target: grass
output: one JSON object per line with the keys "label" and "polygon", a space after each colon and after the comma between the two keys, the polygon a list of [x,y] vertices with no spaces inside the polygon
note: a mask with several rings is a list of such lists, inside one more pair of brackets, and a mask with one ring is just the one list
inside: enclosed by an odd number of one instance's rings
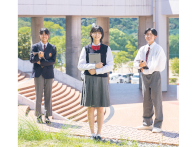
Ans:
{"label": "grass", "polygon": [[119,144],[118,145],[109,141],[107,142],[98,141],[89,139],[84,137],[75,137],[71,135],[70,136],[69,129],[67,129],[71,127],[67,126],[63,126],[61,130],[57,133],[48,131],[45,131],[39,127],[35,121],[33,121],[26,119],[28,117],[23,117],[19,116],[18,123],[18,146],[21,147],[120,147],[138,147],[138,143],[135,141],[132,142],[132,145],[127,145],[127,140],[123,141]]}

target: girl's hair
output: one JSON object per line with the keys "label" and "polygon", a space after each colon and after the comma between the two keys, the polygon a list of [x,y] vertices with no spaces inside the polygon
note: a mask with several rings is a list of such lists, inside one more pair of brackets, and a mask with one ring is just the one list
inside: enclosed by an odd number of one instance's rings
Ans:
{"label": "girl's hair", "polygon": [[102,36],[100,40],[101,44],[102,42],[102,40],[104,36],[104,33],[102,27],[98,25],[94,25],[96,26],[93,26],[90,32],[91,41],[92,44],[93,40],[93,37],[91,35],[93,32],[101,32]]}
{"label": "girl's hair", "polygon": [[153,28],[147,28],[144,33],[145,34],[149,31],[151,31],[154,36],[157,36],[157,31]]}
{"label": "girl's hair", "polygon": [[45,32],[45,34],[50,35],[50,33],[48,29],[46,28],[41,28],[39,32],[40,35],[44,34],[42,33]]}

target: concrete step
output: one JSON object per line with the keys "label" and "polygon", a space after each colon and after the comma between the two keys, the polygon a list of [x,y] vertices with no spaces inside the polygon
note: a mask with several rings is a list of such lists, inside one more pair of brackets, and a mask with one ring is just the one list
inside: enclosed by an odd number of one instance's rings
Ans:
{"label": "concrete step", "polygon": [[35,88],[34,82],[33,84],[29,84],[28,86],[21,87],[20,86],[19,91],[27,90],[25,89]]}
{"label": "concrete step", "polygon": [[[62,88],[62,83],[58,83],[57,86],[55,86],[52,90],[52,96],[53,98],[56,94],[57,95],[63,91],[60,91],[58,90]],[[25,94],[27,98],[31,99],[32,100],[36,99],[35,98],[35,91],[32,92],[28,94]],[[42,100],[44,97],[44,93],[43,91],[43,95]]]}
{"label": "concrete step", "polygon": [[68,97],[62,98],[60,102],[59,103],[55,108],[56,111],[54,112],[61,113],[63,112],[66,111],[66,106],[67,106],[76,101],[79,97],[79,93],[77,90],[76,92],[74,91],[73,90],[74,94],[73,96],[71,92],[70,91],[70,96]]}
{"label": "concrete step", "polygon": [[18,72],[18,78],[21,74],[21,72]]}
{"label": "concrete step", "polygon": [[86,111],[87,111],[88,107],[82,107],[81,109],[77,110],[77,111],[70,114],[66,116],[66,118],[71,119],[77,116],[78,116]]}
{"label": "concrete step", "polygon": [[82,112],[84,113],[79,114],[75,117],[72,119],[70,120],[77,121],[78,121],[84,118],[85,117],[87,117],[87,111]]}
{"label": "concrete step", "polygon": [[[61,100],[58,100],[52,103],[52,105],[53,107],[57,105],[61,104],[70,99],[73,97],[75,93],[75,89],[71,89],[70,93],[65,97],[60,99]],[[65,106],[66,106],[66,105],[65,104]]]}
{"label": "concrete step", "polygon": [[[32,88],[23,89],[25,90],[21,90],[17,93],[21,94],[25,94],[35,91],[35,87],[30,87]],[[58,81],[54,81],[52,85],[52,88],[56,87],[58,83]]]}
{"label": "concrete step", "polygon": [[[66,112],[71,109],[75,108],[76,106],[80,106],[81,94],[79,94],[79,98],[75,101],[69,105],[63,108],[64,110],[65,111],[61,113],[63,117],[64,116],[64,112],[66,116],[68,114]],[[60,105],[58,106],[59,105],[53,107],[53,111],[57,111],[59,109]],[[77,109],[77,108],[76,107],[76,109]]]}
{"label": "concrete step", "polygon": [[[88,121],[87,114],[87,107],[84,107],[80,105],[81,98],[81,94],[80,92],[75,90],[76,89],[71,89],[71,87],[67,87],[67,85],[63,85],[62,83],[58,83],[58,81],[53,81],[52,88],[52,110],[61,115],[69,119],[71,119],[75,121],[79,121],[86,122]],[[19,85],[19,91],[18,93],[30,99],[35,101],[35,90],[34,79],[33,79]],[[34,110],[28,110],[30,113],[28,115],[35,118],[36,119],[34,112]],[[25,75],[26,74],[18,70],[18,77],[20,77]],[[43,106],[44,104],[44,93],[43,91],[42,104]],[[95,122],[96,120],[96,116],[97,114],[95,110],[95,112]],[[26,109],[27,111],[27,108],[23,108]]]}
{"label": "concrete step", "polygon": [[25,73],[22,72],[20,76],[18,77],[18,81],[20,81],[24,79],[25,77]]}
{"label": "concrete step", "polygon": [[[58,91],[64,91],[62,93],[54,97],[52,97],[52,102],[54,102],[64,97],[64,95],[66,95],[66,93],[65,93],[67,88],[67,85],[63,85],[61,89]],[[44,105],[44,96],[42,99],[42,105]]]}
{"label": "concrete step", "polygon": [[[75,105],[77,106],[71,106],[73,107],[68,110],[65,110],[61,113],[60,112],[59,114],[63,116],[66,116],[70,114],[74,113],[80,109],[84,107],[79,104]],[[54,112],[56,112],[59,113],[57,112],[59,110],[60,110],[59,108],[58,110]],[[70,108],[71,103],[69,106]],[[66,108],[67,109],[67,107],[63,107]]]}

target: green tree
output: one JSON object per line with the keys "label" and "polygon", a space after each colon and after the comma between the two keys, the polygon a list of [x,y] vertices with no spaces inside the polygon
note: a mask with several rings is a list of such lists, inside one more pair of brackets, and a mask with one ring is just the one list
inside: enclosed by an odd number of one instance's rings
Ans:
{"label": "green tree", "polygon": [[170,65],[171,70],[174,75],[179,76],[179,59],[176,57],[170,60],[171,67]]}
{"label": "green tree", "polygon": [[130,61],[128,64],[128,68],[130,72],[133,72],[133,61]]}
{"label": "green tree", "polygon": [[179,35],[178,34],[176,35],[170,35],[169,38],[169,51],[170,59],[172,59],[174,57],[179,57]]}
{"label": "green tree", "polygon": [[19,28],[18,32],[22,33],[26,33],[27,31],[31,36],[31,28],[29,27],[22,27],[20,28]]}
{"label": "green tree", "polygon": [[130,55],[130,59],[133,60],[134,60],[135,56],[134,57],[134,52],[138,49],[136,47],[132,45],[130,41],[128,41],[128,43],[125,47],[128,51]]}
{"label": "green tree", "polygon": [[[56,46],[57,52],[57,57],[56,61],[54,65],[54,67],[60,67],[61,69],[62,72],[62,67],[64,66],[63,63],[64,65],[63,61],[65,61],[65,60],[66,44],[65,46],[66,42],[66,38],[64,34],[63,36],[58,36],[52,37],[51,36],[50,43]],[[60,62],[57,61],[59,60]]]}
{"label": "green tree", "polygon": [[30,18],[28,19],[23,18],[19,17],[18,20],[18,29],[22,27],[31,27],[31,22]]}
{"label": "green tree", "polygon": [[29,33],[30,32],[21,33],[20,31],[18,34],[18,58],[22,59],[23,60],[29,60],[30,56],[31,44],[31,37]]}
{"label": "green tree", "polygon": [[120,50],[125,51],[125,47],[128,42],[127,37],[127,35],[121,31],[120,31],[117,29],[112,28],[110,29],[109,30],[109,34],[110,34],[109,38],[110,46],[112,50]]}
{"label": "green tree", "polygon": [[58,24],[53,23],[55,22],[48,21],[44,21],[44,27],[49,29],[50,33],[51,38],[52,37],[57,36],[61,36],[65,35],[65,31],[63,27],[62,27]]}
{"label": "green tree", "polygon": [[124,51],[119,51],[121,52],[115,52],[117,53],[113,52],[114,60],[114,69],[112,70],[117,70],[117,69],[122,67],[122,65],[128,62],[129,60],[130,62],[129,54],[128,53]]}
{"label": "green tree", "polygon": [[83,47],[91,43],[90,33],[92,26],[93,25],[90,25],[86,26],[81,26],[81,47]]}

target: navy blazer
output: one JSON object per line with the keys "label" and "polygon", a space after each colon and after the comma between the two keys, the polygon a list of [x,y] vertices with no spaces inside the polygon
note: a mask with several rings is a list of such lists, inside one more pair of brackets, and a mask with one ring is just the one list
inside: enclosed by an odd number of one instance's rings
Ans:
{"label": "navy blazer", "polygon": [[[44,54],[45,59],[41,58],[42,59],[39,59],[38,54],[34,55],[31,53],[36,52],[43,51],[42,49],[42,45],[40,41],[39,43],[33,44],[31,50],[30,58],[30,62],[33,63],[32,77],[34,78],[35,77],[39,77],[42,73],[42,75],[45,79],[49,79],[54,78],[53,64],[55,63],[56,59],[56,47],[53,45],[48,43],[46,48]],[[39,61],[40,61],[40,65],[36,63]]]}

